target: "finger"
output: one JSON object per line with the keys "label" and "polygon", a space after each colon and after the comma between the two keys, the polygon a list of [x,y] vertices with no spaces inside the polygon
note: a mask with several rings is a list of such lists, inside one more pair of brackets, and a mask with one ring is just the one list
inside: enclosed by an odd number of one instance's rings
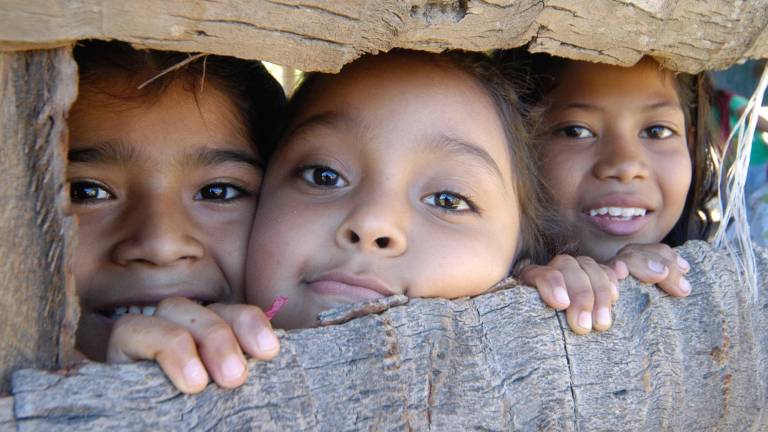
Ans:
{"label": "finger", "polygon": [[568,256],[558,256],[549,263],[555,266],[563,275],[567,291],[571,301],[571,304],[566,311],[566,316],[570,328],[577,334],[584,334],[589,333],[592,329],[592,313],[594,302],[594,296],[589,278],[585,271],[581,268],[578,262],[575,258]]}
{"label": "finger", "polygon": [[208,383],[208,376],[198,355],[194,340],[189,332],[181,326],[166,320],[151,316],[128,314],[116,321],[109,341],[107,352],[107,363],[124,363],[142,360],[153,360],[157,362],[176,388],[185,393],[192,394],[202,391]]}
{"label": "finger", "polygon": [[640,250],[623,250],[609,264],[615,267],[615,262],[620,261],[625,264],[630,274],[642,282],[655,284],[666,279],[670,271],[670,264],[666,258],[654,253],[650,254]]}
{"label": "finger", "polygon": [[278,355],[280,344],[264,312],[256,306],[239,304],[214,304],[207,307],[216,313],[231,326],[243,350],[253,357],[262,360],[268,360]]}
{"label": "finger", "polygon": [[599,331],[605,331],[612,325],[611,309],[614,294],[617,290],[614,281],[616,280],[615,273],[608,266],[602,266],[592,259],[588,257],[578,257],[577,259],[582,269],[589,278],[594,298],[594,302],[592,312],[592,328]]}
{"label": "finger", "polygon": [[621,259],[616,259],[608,263],[615,273],[617,277],[617,279],[622,280],[629,276],[629,271],[627,265]]}
{"label": "finger", "polygon": [[561,310],[567,308],[570,304],[570,299],[568,295],[562,273],[553,267],[549,266],[540,266],[531,264],[524,267],[520,273],[521,280],[526,284],[536,288],[545,303],[549,306],[557,310]]}
{"label": "finger", "polygon": [[656,284],[662,290],[673,296],[680,297],[684,297],[689,295],[691,291],[691,286],[689,282],[677,268],[672,268],[666,278]]}
{"label": "finger", "polygon": [[200,356],[212,379],[220,386],[226,388],[233,388],[242,385],[247,377],[247,365],[237,339],[230,325],[213,311],[185,298],[173,297],[164,300],[158,304],[155,316],[166,319],[183,327],[189,331],[197,345]]}

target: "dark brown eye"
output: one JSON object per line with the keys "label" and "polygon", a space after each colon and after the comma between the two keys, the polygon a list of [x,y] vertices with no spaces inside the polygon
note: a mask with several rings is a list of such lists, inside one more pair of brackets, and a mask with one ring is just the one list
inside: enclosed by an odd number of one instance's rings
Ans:
{"label": "dark brown eye", "polygon": [[457,212],[470,211],[474,211],[474,207],[469,200],[458,194],[448,191],[442,191],[428,195],[421,200],[426,204],[443,210]]}
{"label": "dark brown eye", "polygon": [[318,186],[329,188],[339,188],[347,186],[348,182],[336,171],[328,167],[322,166],[313,166],[302,169],[300,172],[301,177],[308,183]]}
{"label": "dark brown eye", "polygon": [[73,203],[79,203],[96,201],[113,199],[114,198],[113,194],[100,184],[89,181],[75,181],[70,184],[70,198]]}
{"label": "dark brown eye", "polygon": [[227,201],[239,198],[247,194],[242,188],[226,183],[213,183],[205,186],[199,190],[195,196],[195,200],[204,200]]}
{"label": "dark brown eye", "polygon": [[663,139],[671,137],[674,133],[670,128],[663,126],[659,125],[655,125],[644,129],[641,133],[641,137],[645,138],[656,139]]}
{"label": "dark brown eye", "polygon": [[594,133],[587,128],[582,126],[571,125],[561,128],[556,131],[556,134],[569,138],[577,139],[590,138],[594,137]]}

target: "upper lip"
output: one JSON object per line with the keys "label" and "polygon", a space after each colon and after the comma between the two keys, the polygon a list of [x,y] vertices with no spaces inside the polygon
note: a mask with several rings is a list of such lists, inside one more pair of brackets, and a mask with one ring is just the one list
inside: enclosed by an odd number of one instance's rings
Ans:
{"label": "upper lip", "polygon": [[324,281],[333,281],[342,283],[348,285],[362,287],[376,292],[384,296],[390,296],[396,293],[385,283],[374,276],[354,274],[348,272],[335,270],[321,274],[321,275],[310,280],[309,283]]}
{"label": "upper lip", "polygon": [[582,212],[588,212],[593,209],[597,209],[605,207],[639,208],[641,208],[650,211],[654,210],[652,206],[648,204],[646,200],[637,195],[631,194],[624,194],[615,193],[606,195],[598,199],[583,207]]}

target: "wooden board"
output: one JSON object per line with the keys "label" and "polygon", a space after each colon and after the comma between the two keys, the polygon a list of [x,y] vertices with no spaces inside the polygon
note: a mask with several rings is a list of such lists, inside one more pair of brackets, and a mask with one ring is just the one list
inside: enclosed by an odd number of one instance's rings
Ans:
{"label": "wooden board", "polygon": [[62,209],[68,198],[65,185],[65,148],[66,130],[65,113],[76,96],[76,69],[69,48],[21,53],[0,53],[0,170],[4,184],[0,190],[0,301],[0,395],[8,389],[10,371],[22,367],[54,368],[72,354],[75,317],[71,301],[75,297],[66,275],[66,258],[73,229],[71,218],[64,216]]}
{"label": "wooden board", "polygon": [[768,57],[768,1],[692,0],[479,0],[236,0],[207,1],[124,0],[4,0],[0,5],[0,51],[55,47],[85,38],[117,39],[152,48],[182,51],[200,51],[268,61],[304,70],[334,71],[363,54],[389,50],[398,47],[437,51],[453,48],[480,50],[516,47],[531,43],[531,49],[568,57],[630,66],[645,54],[653,55],[666,66],[685,72],[724,68],[748,58]]}
{"label": "wooden board", "polygon": [[[211,385],[197,397],[178,394],[152,362],[115,367],[92,363],[64,373],[24,370],[15,373],[13,387],[17,427],[21,431],[76,430],[223,430],[255,428],[261,430],[492,430],[623,431],[678,430],[705,431],[768,430],[768,277],[761,275],[760,304],[748,304],[729,260],[703,242],[691,242],[679,251],[694,267],[689,277],[695,289],[688,299],[669,298],[654,287],[628,281],[622,284],[614,328],[606,333],[579,337],[564,329],[564,318],[543,305],[534,290],[522,286],[466,300],[419,300],[339,325],[282,334],[282,352],[273,362],[250,362],[250,377],[245,387],[227,392]],[[760,268],[768,267],[768,251],[758,250]]]}

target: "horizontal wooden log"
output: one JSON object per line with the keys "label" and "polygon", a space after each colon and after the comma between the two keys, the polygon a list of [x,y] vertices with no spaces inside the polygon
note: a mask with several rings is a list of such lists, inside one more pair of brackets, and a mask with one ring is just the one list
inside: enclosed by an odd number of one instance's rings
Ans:
{"label": "horizontal wooden log", "polygon": [[[223,390],[211,384],[198,396],[179,395],[152,362],[117,367],[91,363],[65,372],[18,370],[13,379],[15,421],[19,431],[78,430],[224,430],[251,427],[263,430],[488,430],[629,431],[670,430],[715,431],[768,430],[768,280],[761,274],[761,297],[757,305],[748,303],[729,260],[706,244],[693,241],[679,251],[693,266],[689,277],[695,289],[688,299],[669,298],[656,288],[630,281],[623,283],[613,328],[605,333],[578,337],[566,329],[564,317],[543,305],[535,291],[519,287],[464,300],[411,300],[408,304],[334,326],[282,333],[282,353],[272,362],[251,362],[248,382],[237,390]],[[760,268],[768,267],[768,251],[758,250]]]}
{"label": "horizontal wooden log", "polygon": [[77,74],[69,47],[58,50],[0,54],[0,172],[4,181],[0,192],[0,304],[0,396],[10,388],[10,371],[22,367],[54,368],[66,362],[73,351],[75,319],[72,309],[74,301],[74,285],[68,282],[66,270],[67,249],[74,229],[72,219],[64,215],[62,206],[68,199],[65,183],[66,113],[76,96]]}
{"label": "horizontal wooden log", "polygon": [[632,65],[645,54],[653,55],[666,66],[685,72],[724,68],[749,58],[768,57],[768,4],[765,0],[733,1],[723,0],[554,0],[545,2],[534,0],[225,0],[218,1],[111,0],[4,0],[0,5],[0,50],[20,50],[58,46],[86,38],[117,39],[152,48],[182,51],[200,51],[269,61],[304,70],[334,71],[363,54],[389,50],[398,47],[437,51],[453,48],[480,50],[516,47],[531,43],[532,50],[549,52],[559,56],[625,65]]}

